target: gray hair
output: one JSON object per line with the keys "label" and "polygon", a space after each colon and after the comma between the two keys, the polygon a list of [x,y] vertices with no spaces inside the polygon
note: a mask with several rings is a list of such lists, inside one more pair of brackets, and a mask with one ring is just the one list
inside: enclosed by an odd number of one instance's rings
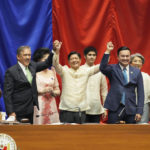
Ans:
{"label": "gray hair", "polygon": [[31,50],[32,49],[28,46],[20,46],[17,50],[17,55],[21,55],[20,54],[24,49],[26,49],[26,48]]}
{"label": "gray hair", "polygon": [[142,61],[142,64],[144,64],[145,60],[144,56],[139,53],[134,53],[136,54],[132,54],[130,57],[130,63],[132,63],[132,62],[135,57],[139,57]]}

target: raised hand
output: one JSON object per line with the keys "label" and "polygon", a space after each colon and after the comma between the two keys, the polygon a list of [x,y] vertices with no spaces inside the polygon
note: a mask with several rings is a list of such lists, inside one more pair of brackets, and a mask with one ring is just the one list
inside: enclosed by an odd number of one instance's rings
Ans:
{"label": "raised hand", "polygon": [[53,43],[53,50],[57,53],[59,53],[62,43],[63,42],[61,42],[57,40],[56,39]]}
{"label": "raised hand", "polygon": [[112,42],[111,41],[107,43],[107,49],[108,51],[112,51],[114,48],[114,46]]}

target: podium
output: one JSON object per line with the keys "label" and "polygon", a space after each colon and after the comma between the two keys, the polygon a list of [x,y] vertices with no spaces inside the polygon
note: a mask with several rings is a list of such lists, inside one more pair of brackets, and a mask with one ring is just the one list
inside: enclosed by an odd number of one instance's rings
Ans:
{"label": "podium", "polygon": [[10,135],[15,141],[19,150],[134,150],[132,149],[141,150],[149,150],[150,148],[150,125],[124,125],[119,124],[115,125],[0,125],[0,133],[4,133]]}

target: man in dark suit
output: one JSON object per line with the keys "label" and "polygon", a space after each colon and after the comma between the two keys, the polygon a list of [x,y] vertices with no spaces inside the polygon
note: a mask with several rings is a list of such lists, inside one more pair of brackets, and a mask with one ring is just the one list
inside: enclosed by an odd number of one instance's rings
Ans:
{"label": "man in dark suit", "polygon": [[112,42],[108,42],[107,46],[107,50],[106,50],[101,62],[100,68],[101,72],[107,76],[110,82],[110,89],[105,102],[104,107],[108,109],[109,110],[108,117],[108,123],[119,123],[120,121],[124,121],[127,123],[135,123],[141,119],[141,116],[143,112],[144,98],[143,80],[142,77],[140,70],[129,65],[130,60],[130,56],[131,50],[127,47],[123,47],[119,48],[117,52],[118,58],[118,64],[108,64],[109,59],[111,50],[113,50],[114,46],[113,46]]}
{"label": "man in dark suit", "polygon": [[51,53],[47,60],[43,62],[36,63],[36,62],[31,61],[31,50],[29,46],[22,46],[17,49],[17,57],[18,63],[7,70],[5,74],[4,87],[4,98],[6,109],[7,114],[9,117],[8,121],[13,121],[17,120],[20,121],[24,118],[28,118],[31,124],[32,122],[33,124],[33,107],[35,104],[38,108],[37,92],[36,81],[36,73],[49,67],[52,65],[52,60],[53,54]]}

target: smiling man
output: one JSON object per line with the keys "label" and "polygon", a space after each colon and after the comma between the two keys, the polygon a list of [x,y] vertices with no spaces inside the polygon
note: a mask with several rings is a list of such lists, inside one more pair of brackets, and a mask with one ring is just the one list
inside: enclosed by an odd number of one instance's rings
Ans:
{"label": "smiling man", "polygon": [[59,107],[60,111],[60,121],[66,123],[84,123],[86,118],[86,113],[85,113],[89,108],[88,101],[87,103],[86,96],[86,88],[88,80],[88,79],[90,76],[99,72],[99,65],[94,66],[87,70],[87,69],[80,67],[81,61],[81,57],[79,53],[75,51],[72,51],[68,56],[68,62],[70,66],[69,68],[67,65],[63,66],[59,63],[59,53],[61,46],[61,42],[57,41],[55,41],[53,47],[54,51],[53,64],[55,68],[57,73],[61,76],[62,82],[62,90]]}
{"label": "smiling man", "polygon": [[[110,89],[105,102],[104,107],[108,109],[109,110],[108,117],[108,123],[112,124],[117,123],[121,121],[125,121],[127,123],[135,123],[141,119],[141,116],[143,112],[144,98],[143,79],[140,70],[129,65],[131,52],[129,48],[124,46],[125,47],[120,47],[117,52],[118,63],[116,64],[108,64],[108,61],[110,56],[110,52],[114,49],[114,46],[111,41],[107,46],[107,49],[102,59],[100,68],[101,72],[107,76],[110,82]],[[135,90],[137,87],[137,104],[136,101],[136,94]]]}
{"label": "smiling man", "polygon": [[52,58],[53,54],[51,53],[47,60],[43,62],[38,63],[31,61],[31,50],[29,46],[22,46],[17,49],[17,57],[18,63],[7,70],[5,74],[4,87],[4,98],[7,115],[9,116],[8,121],[16,121],[16,120],[20,121],[25,118],[29,118],[30,123],[33,123],[33,105],[37,105],[38,108],[37,93],[36,82],[35,77],[37,72],[41,71],[51,66],[52,64]]}

